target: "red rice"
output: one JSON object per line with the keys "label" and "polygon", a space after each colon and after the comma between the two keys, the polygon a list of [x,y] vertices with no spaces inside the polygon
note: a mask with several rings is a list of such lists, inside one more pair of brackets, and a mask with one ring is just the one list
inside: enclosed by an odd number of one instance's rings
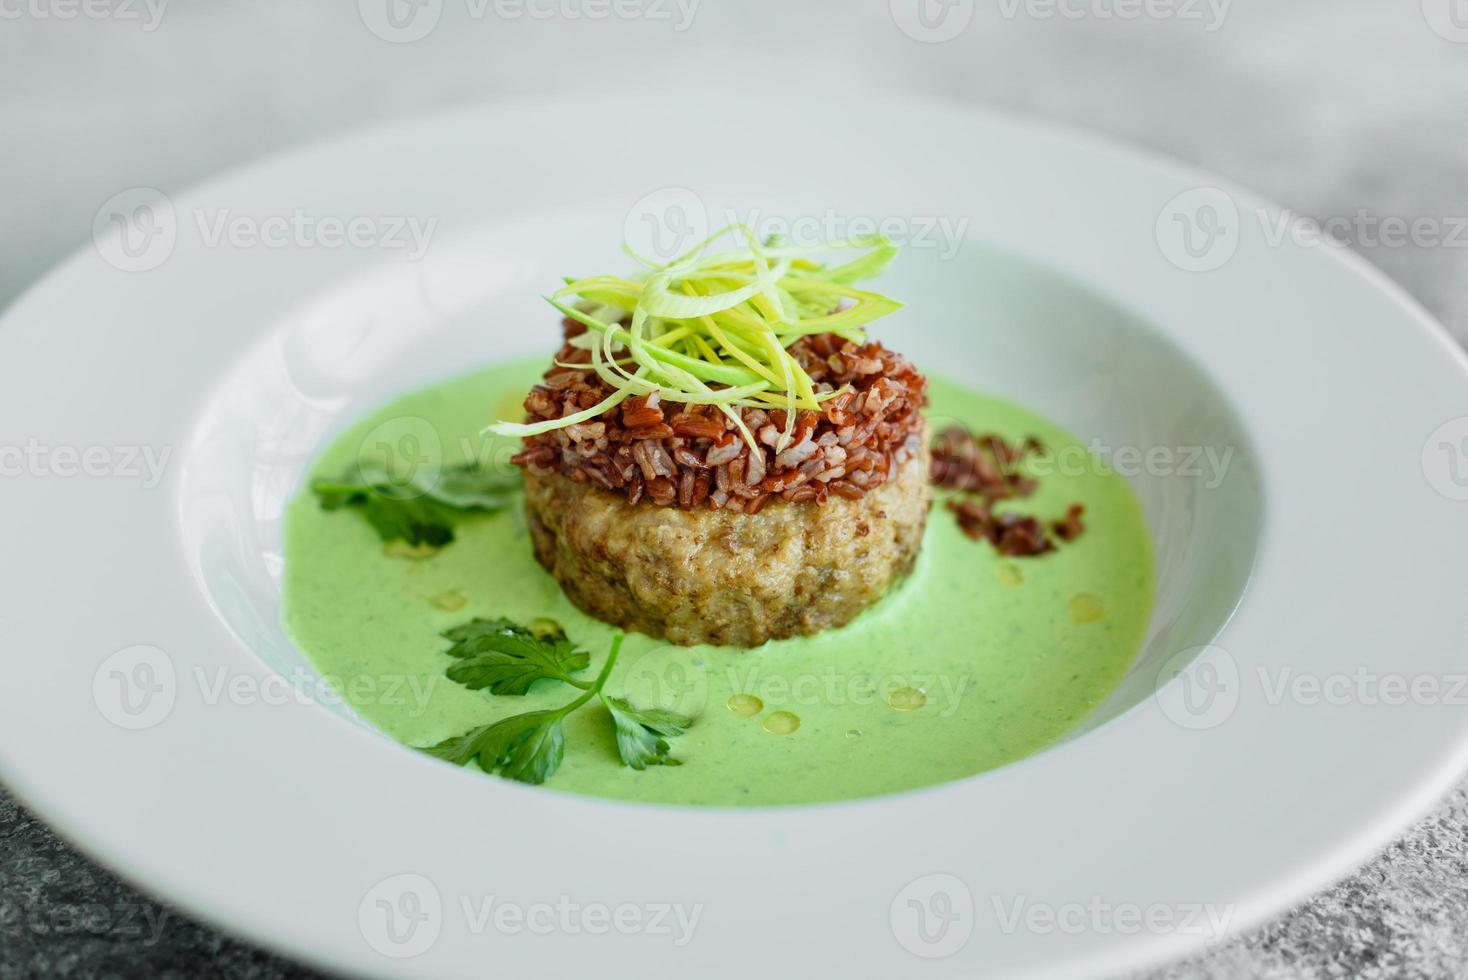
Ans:
{"label": "red rice", "polygon": [[[830,333],[799,339],[789,350],[811,377],[816,393],[840,391],[817,411],[798,411],[791,440],[781,452],[774,452],[787,420],[784,410],[737,409],[761,447],[753,452],[726,416],[713,407],[662,403],[656,394],[628,399],[594,420],[526,438],[513,462],[540,474],[555,472],[627,496],[631,503],[646,499],[657,505],[756,512],[775,496],[792,503],[825,503],[831,494],[854,500],[889,480],[900,465],[921,451],[927,382],[906,359],[873,341],[859,346]],[[613,393],[592,370],[556,366],[531,390],[524,403],[529,423],[555,419],[592,407]],[[565,344],[555,357],[562,364],[588,364],[589,352]],[[585,330],[574,321],[566,321],[568,339]]]}

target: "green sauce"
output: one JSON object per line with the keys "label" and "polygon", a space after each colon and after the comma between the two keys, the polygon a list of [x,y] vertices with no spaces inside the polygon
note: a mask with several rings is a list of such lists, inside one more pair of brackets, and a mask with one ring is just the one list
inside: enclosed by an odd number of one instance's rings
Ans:
{"label": "green sauce", "polygon": [[[1058,740],[1105,698],[1126,671],[1142,642],[1153,600],[1152,548],[1138,503],[1124,481],[1096,464],[1046,476],[1023,511],[1057,519],[1072,501],[1086,505],[1086,533],[1042,558],[1008,559],[963,536],[949,512],[935,504],[918,564],[911,579],[847,628],[817,636],[774,642],[756,650],[674,646],[631,634],[606,689],[640,706],[663,705],[697,717],[692,730],[672,743],[681,766],[634,771],[620,764],[605,709],[591,705],[567,719],[565,762],[545,786],[572,793],[658,803],[720,805],[797,804],[855,798],[916,788],[973,775],[1022,758]],[[289,506],[285,539],[284,612],[287,628],[315,665],[364,719],[406,745],[425,746],[507,715],[564,704],[574,691],[544,682],[523,699],[470,691],[447,680],[443,630],[477,616],[557,620],[592,657],[589,679],[604,658],[614,630],[580,613],[534,560],[521,511],[468,521],[448,548],[424,560],[388,557],[379,538],[357,513],[325,513],[307,492]],[[512,448],[503,439],[486,444],[477,434],[493,414],[517,403],[543,365],[539,361],[499,366],[404,397],[349,430],[321,457],[319,473],[334,475],[355,459],[366,435],[385,420],[423,418],[439,433],[445,464],[487,451],[501,461]],[[930,416],[1017,438],[1035,434],[1053,451],[1078,444],[1071,435],[1022,408],[933,379]]]}

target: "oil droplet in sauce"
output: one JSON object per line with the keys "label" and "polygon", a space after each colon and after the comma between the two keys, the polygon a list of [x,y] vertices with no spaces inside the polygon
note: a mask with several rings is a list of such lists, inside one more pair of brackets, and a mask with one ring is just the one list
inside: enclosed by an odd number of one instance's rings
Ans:
{"label": "oil droplet in sauce", "polygon": [[731,694],[726,703],[728,710],[737,717],[747,718],[758,714],[764,707],[762,700],[756,696],[744,693]]}
{"label": "oil droplet in sauce", "polygon": [[426,544],[413,545],[403,540],[396,540],[384,545],[384,552],[388,557],[418,561],[430,558],[438,554],[439,548]]}
{"label": "oil droplet in sauce", "polygon": [[1096,622],[1102,619],[1106,614],[1105,606],[1099,598],[1091,594],[1081,593],[1071,597],[1068,604],[1072,620],[1078,624],[1087,624]]}
{"label": "oil droplet in sauce", "polygon": [[428,601],[434,608],[448,612],[456,612],[464,608],[468,601],[468,597],[460,591],[450,591],[430,597]]}
{"label": "oil droplet in sauce", "polygon": [[1016,587],[1023,583],[1023,574],[1018,565],[1008,562],[1003,562],[996,567],[996,576],[1000,584],[1007,587]]}
{"label": "oil droplet in sauce", "polygon": [[927,704],[926,694],[920,689],[909,687],[905,687],[893,691],[888,698],[889,705],[897,711],[913,711],[921,708]]}
{"label": "oil droplet in sauce", "polygon": [[526,624],[526,629],[538,639],[543,641],[561,639],[565,638],[564,630],[555,620],[544,617],[540,617],[532,620]]}
{"label": "oil droplet in sauce", "polygon": [[795,714],[785,711],[778,711],[768,715],[763,724],[763,730],[770,734],[780,736],[792,734],[800,727],[800,719]]}

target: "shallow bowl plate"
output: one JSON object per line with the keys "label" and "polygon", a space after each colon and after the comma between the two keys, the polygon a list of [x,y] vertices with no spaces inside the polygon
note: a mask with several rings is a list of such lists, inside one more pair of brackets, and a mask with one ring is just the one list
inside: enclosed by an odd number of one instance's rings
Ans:
{"label": "shallow bowl plate", "polygon": [[[1357,258],[1283,234],[1268,206],[1215,180],[1083,136],[939,106],[877,99],[806,115],[660,96],[679,147],[645,142],[625,127],[621,101],[513,105],[437,116],[357,135],[242,170],[172,199],[138,188],[100,208],[93,242],[10,308],[0,325],[0,505],[9,516],[0,597],[9,693],[0,721],[0,776],[70,840],[143,887],[218,925],[327,968],[378,977],[563,976],[594,970],[660,975],[1091,976],[1181,954],[1259,921],[1349,871],[1452,785],[1468,750],[1460,644],[1468,628],[1460,571],[1468,529],[1468,377],[1462,355],[1411,301]],[[277,627],[278,515],[312,454],[357,413],[397,392],[487,360],[545,349],[552,322],[537,298],[563,272],[599,268],[624,232],[650,250],[674,248],[732,212],[737,217],[813,217],[820,230],[856,235],[874,223],[911,240],[910,261],[889,285],[912,302],[886,337],[932,368],[1026,402],[1106,449],[1167,450],[1132,476],[1158,540],[1161,598],[1147,649],[1117,695],[1078,736],[1014,766],[920,792],[837,805],[740,811],[655,808],[577,798],[454,770],[386,742],[301,679],[306,667]],[[1180,471],[1183,453],[1210,448],[1234,460],[1213,486]]]}

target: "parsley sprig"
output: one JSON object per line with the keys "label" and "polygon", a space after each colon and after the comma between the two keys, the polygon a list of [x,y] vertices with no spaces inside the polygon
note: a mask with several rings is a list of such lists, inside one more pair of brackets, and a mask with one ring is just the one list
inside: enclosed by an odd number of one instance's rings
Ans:
{"label": "parsley sprig", "polygon": [[456,527],[468,514],[495,513],[511,507],[520,484],[519,472],[466,463],[436,471],[426,470],[402,477],[381,464],[362,464],[336,480],[317,479],[311,486],[324,510],[358,509],[386,544],[401,541],[411,546],[440,548],[453,541]]}
{"label": "parsley sprig", "polygon": [[589,691],[591,685],[570,676],[589,666],[589,654],[571,643],[557,624],[544,619],[522,628],[503,618],[491,620],[478,619],[445,632],[442,636],[454,642],[447,653],[459,661],[447,670],[448,678],[473,690],[488,688],[494,695],[524,695],[535,681],[545,679],[558,680]]}
{"label": "parsley sprig", "polygon": [[588,683],[571,675],[589,667],[589,655],[570,642],[558,625],[544,619],[523,627],[500,618],[491,620],[477,619],[445,632],[456,662],[447,669],[449,678],[474,690],[488,689],[493,695],[524,696],[536,681],[558,681],[581,689],[583,693],[559,708],[527,712],[487,724],[424,749],[428,754],[460,766],[475,760],[484,772],[538,785],[554,774],[562,763],[565,750],[564,719],[596,698],[607,709],[614,724],[618,752],[623,762],[638,772],[652,765],[678,766],[667,739],[682,735],[693,724],[690,718],[660,709],[636,709],[625,699],[608,695],[603,690],[619,654],[625,636],[616,633],[607,658],[596,678]]}

